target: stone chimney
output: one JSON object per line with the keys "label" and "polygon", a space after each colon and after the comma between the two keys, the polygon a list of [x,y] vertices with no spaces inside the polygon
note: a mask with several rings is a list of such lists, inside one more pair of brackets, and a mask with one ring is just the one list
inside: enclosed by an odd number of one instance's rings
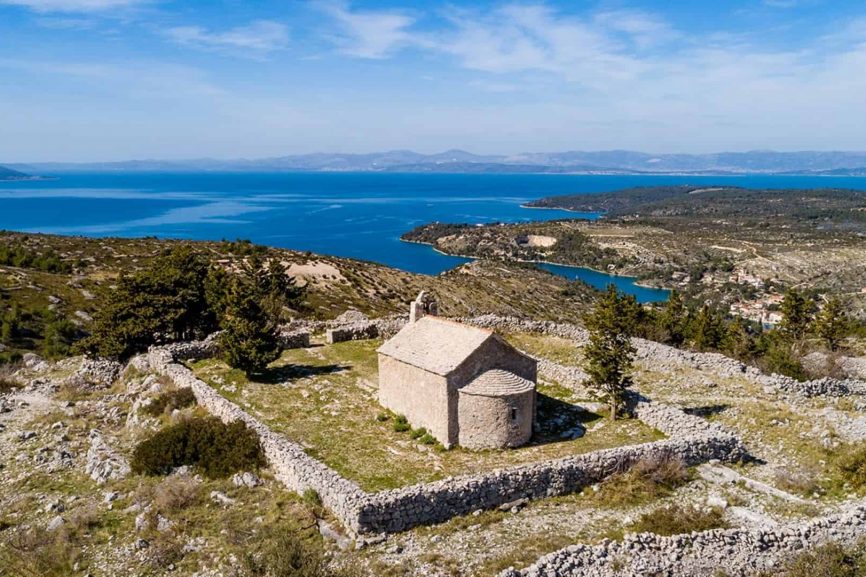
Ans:
{"label": "stone chimney", "polygon": [[421,291],[416,299],[410,305],[410,313],[409,322],[413,323],[427,315],[438,315],[438,303],[424,291]]}

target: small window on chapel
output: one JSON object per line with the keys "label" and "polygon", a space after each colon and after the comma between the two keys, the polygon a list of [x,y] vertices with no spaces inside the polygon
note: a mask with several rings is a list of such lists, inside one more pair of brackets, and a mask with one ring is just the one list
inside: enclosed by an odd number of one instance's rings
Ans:
{"label": "small window on chapel", "polygon": [[517,408],[513,407],[511,409],[511,418],[512,420],[516,420],[517,418]]}

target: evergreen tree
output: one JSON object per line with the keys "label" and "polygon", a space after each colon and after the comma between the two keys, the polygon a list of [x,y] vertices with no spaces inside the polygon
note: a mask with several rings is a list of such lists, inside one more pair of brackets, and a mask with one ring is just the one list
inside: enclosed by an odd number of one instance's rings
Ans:
{"label": "evergreen tree", "polygon": [[841,301],[837,297],[833,297],[828,300],[815,319],[815,330],[819,337],[824,340],[831,351],[836,351],[840,342],[845,336],[848,330],[849,325],[849,321],[844,311]]}
{"label": "evergreen tree", "polygon": [[665,341],[669,344],[679,347],[685,342],[690,313],[683,297],[678,291],[674,290],[670,293],[667,303],[658,318],[658,323],[664,334]]}
{"label": "evergreen tree", "polygon": [[271,362],[279,358],[280,350],[274,319],[266,309],[263,302],[267,294],[268,286],[265,281],[268,277],[259,261],[255,260],[246,266],[244,271],[231,280],[225,303],[226,307],[220,343],[224,358],[229,365],[242,370],[248,374],[257,374],[263,372]]}
{"label": "evergreen tree", "polygon": [[606,293],[600,298],[591,314],[584,320],[589,333],[589,342],[584,350],[586,361],[585,367],[593,385],[603,393],[610,405],[612,419],[616,419],[624,398],[627,386],[631,383],[631,375],[632,361],[635,350],[631,342],[631,332],[634,328],[633,308],[632,300],[618,294],[614,285],[610,285]]}
{"label": "evergreen tree", "polygon": [[717,350],[721,342],[723,334],[723,328],[722,319],[714,309],[706,303],[696,316],[692,325],[692,339],[694,347],[700,351]]}
{"label": "evergreen tree", "polygon": [[754,343],[752,338],[746,329],[745,325],[740,317],[735,317],[733,321],[727,325],[721,345],[723,352],[734,358],[746,361],[752,357],[754,352]]}
{"label": "evergreen tree", "polygon": [[782,321],[779,328],[786,337],[796,340],[800,340],[804,338],[808,332],[816,306],[813,300],[802,292],[792,288],[786,291],[781,307]]}
{"label": "evergreen tree", "polygon": [[205,292],[205,281],[209,268],[208,259],[189,247],[181,246],[156,258],[148,269],[119,278],[116,290],[107,294],[94,319],[91,335],[79,345],[86,352],[109,358],[126,358],[158,342],[166,342],[204,336],[216,328],[216,317],[208,305]]}
{"label": "evergreen tree", "polygon": [[772,331],[765,336],[764,353],[761,360],[762,368],[769,373],[775,373],[791,377],[801,381],[806,380],[807,376],[790,340],[778,331]]}
{"label": "evergreen tree", "polygon": [[69,319],[49,313],[46,317],[46,322],[43,337],[43,355],[49,358],[56,358],[68,355],[71,349],[71,346],[78,332],[77,327]]}

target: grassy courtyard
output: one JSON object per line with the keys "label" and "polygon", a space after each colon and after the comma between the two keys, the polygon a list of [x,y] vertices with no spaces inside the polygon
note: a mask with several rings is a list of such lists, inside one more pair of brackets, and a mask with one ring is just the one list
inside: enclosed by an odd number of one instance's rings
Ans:
{"label": "grassy courtyard", "polygon": [[[253,381],[217,360],[205,360],[192,365],[197,374],[223,394],[269,425],[274,430],[303,445],[309,453],[369,491],[377,491],[464,474],[557,458],[612,447],[646,442],[662,438],[662,434],[635,420],[609,421],[599,414],[572,405],[570,392],[557,387],[539,387],[539,422],[543,425],[530,444],[517,449],[474,451],[461,449],[443,450],[435,444],[425,444],[422,438],[413,439],[412,431],[395,431],[396,416],[387,414],[377,402],[377,359],[375,351],[382,341],[358,341],[286,351],[265,378]],[[582,437],[572,438],[581,427],[587,430]]]}

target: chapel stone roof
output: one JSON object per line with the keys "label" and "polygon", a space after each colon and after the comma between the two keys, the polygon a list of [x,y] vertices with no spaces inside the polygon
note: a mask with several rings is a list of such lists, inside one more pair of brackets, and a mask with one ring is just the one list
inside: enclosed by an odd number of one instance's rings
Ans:
{"label": "chapel stone roof", "polygon": [[461,394],[466,394],[484,396],[506,396],[519,394],[529,392],[535,388],[535,384],[509,371],[498,369],[494,369],[483,372],[464,387],[460,389]]}
{"label": "chapel stone roof", "polygon": [[379,348],[378,352],[438,375],[446,376],[452,372],[485,342],[489,339],[496,338],[492,331],[463,324],[433,316],[425,316],[414,322],[408,324]]}

